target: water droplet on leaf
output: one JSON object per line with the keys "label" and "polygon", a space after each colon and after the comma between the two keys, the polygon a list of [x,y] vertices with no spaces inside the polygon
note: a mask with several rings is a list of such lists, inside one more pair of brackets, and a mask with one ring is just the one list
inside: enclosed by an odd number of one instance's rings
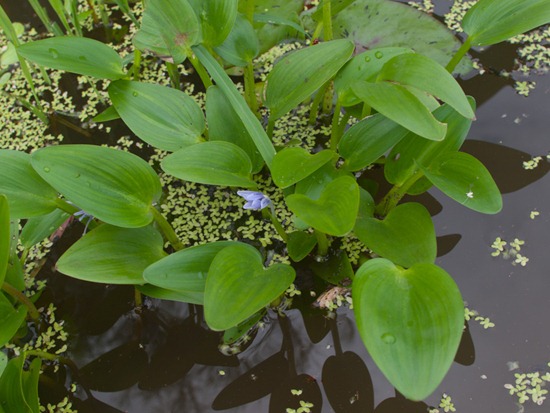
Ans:
{"label": "water droplet on leaf", "polygon": [[53,48],[49,48],[48,51],[54,59],[58,58],[59,56],[59,54],[57,50]]}
{"label": "water droplet on leaf", "polygon": [[370,62],[371,58],[370,56],[365,56],[365,62]]}
{"label": "water droplet on leaf", "polygon": [[383,57],[383,53],[379,51],[375,53],[375,56],[377,59],[381,59]]}
{"label": "water droplet on leaf", "polygon": [[49,167],[45,167],[43,168],[44,172],[49,173],[50,172],[50,168]]}
{"label": "water droplet on leaf", "polygon": [[139,96],[138,95],[138,92],[135,91],[131,94],[135,97]]}
{"label": "water droplet on leaf", "polygon": [[396,339],[394,335],[389,333],[383,333],[381,337],[382,341],[383,341],[387,344],[394,344],[396,340]]}

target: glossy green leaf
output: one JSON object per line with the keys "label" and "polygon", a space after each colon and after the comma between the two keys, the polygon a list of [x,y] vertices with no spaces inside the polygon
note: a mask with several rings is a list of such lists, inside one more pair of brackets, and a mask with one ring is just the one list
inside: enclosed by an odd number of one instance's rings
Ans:
{"label": "glossy green leaf", "polygon": [[315,261],[311,262],[310,267],[314,274],[327,282],[336,285],[340,284],[345,280],[354,278],[354,272],[346,252],[342,249],[338,249],[334,253],[330,253],[326,259],[326,260],[319,262]]}
{"label": "glossy green leaf", "polygon": [[245,17],[239,14],[231,31],[228,36],[222,44],[215,48],[216,53],[229,63],[236,66],[244,67],[254,59],[259,54],[259,41],[252,25]]}
{"label": "glossy green leaf", "polygon": [[461,152],[443,154],[432,162],[428,168],[421,168],[428,179],[439,189],[448,196],[458,202],[467,207],[476,211],[488,214],[494,214],[498,212],[502,209],[502,197],[499,190],[490,173],[481,162],[471,155]]}
{"label": "glossy green leaf", "polygon": [[39,65],[47,67],[102,79],[109,79],[114,80],[122,78],[126,76],[122,67],[122,58],[110,47],[99,41],[88,38],[71,36],[69,37],[56,37],[39,40],[20,45],[17,49],[18,54],[31,61]]}
{"label": "glossy green leaf", "polygon": [[70,216],[69,214],[59,209],[57,209],[48,214],[28,219],[21,232],[20,238],[22,245],[26,248],[30,248],[34,245],[40,242],[49,236],[63,224]]}
{"label": "glossy green leaf", "polygon": [[203,304],[203,298],[207,274],[213,259],[222,249],[232,245],[238,245],[238,242],[226,241],[220,241],[192,247],[174,253],[154,263],[145,269],[143,276],[146,281],[151,284],[169,290],[176,291],[184,296],[188,293],[189,301],[188,302],[196,304]]}
{"label": "glossy green leaf", "polygon": [[312,199],[318,199],[326,186],[334,180],[343,176],[353,177],[352,174],[342,169],[337,169],[333,163],[327,163],[306,178],[297,183],[295,189],[295,193],[304,195]]}
{"label": "glossy green leaf", "polygon": [[193,98],[178,90],[156,84],[122,80],[111,83],[108,89],[110,97],[116,110],[125,123],[139,138],[153,146],[166,151],[174,151],[201,141],[201,136],[205,128],[204,114]]}
{"label": "glossy green leaf", "polygon": [[19,356],[9,361],[0,379],[0,405],[4,410],[5,412],[16,413],[35,413],[27,401],[25,395],[23,388],[23,368],[25,357]]}
{"label": "glossy green leaf", "polygon": [[433,264],[426,263],[416,264],[407,270],[395,265],[389,260],[378,258],[367,262],[360,267],[353,282],[354,311],[358,329],[362,339],[370,355],[392,385],[407,398],[413,400],[421,400],[429,396],[441,382],[452,363],[461,338],[464,322],[464,310],[462,298],[457,286],[449,275],[442,269]]}
{"label": "glossy green leaf", "polygon": [[273,182],[278,186],[282,188],[288,187],[300,181],[310,175],[332,159],[336,153],[330,150],[324,150],[312,155],[305,149],[298,147],[285,148],[276,154],[273,160],[271,171]]}
{"label": "glossy green leaf", "polygon": [[208,136],[210,141],[224,141],[232,143],[238,146],[246,152],[252,163],[252,173],[256,173],[260,171],[264,164],[263,159],[243,122],[218,86],[213,86],[208,88],[206,95],[206,116],[208,123]]}
{"label": "glossy green leaf", "polygon": [[290,257],[293,261],[298,262],[304,259],[313,249],[317,243],[316,235],[302,231],[294,231],[288,234],[288,240],[287,245],[288,253]]}
{"label": "glossy green leaf", "polygon": [[91,120],[94,122],[99,123],[106,122],[118,119],[120,119],[120,116],[114,107],[115,106],[110,106],[97,115]]}
{"label": "glossy green leaf", "polygon": [[71,246],[59,259],[56,266],[58,271],[69,276],[86,281],[109,284],[144,284],[143,271],[150,265],[166,256],[163,250],[163,238],[157,230],[150,226],[138,228],[122,228],[104,224],[91,231]]}
{"label": "glossy green leaf", "polygon": [[287,206],[297,217],[315,229],[330,235],[343,236],[352,230],[357,216],[359,205],[359,188],[354,178],[347,176],[342,176],[327,184],[321,193],[319,198],[315,200],[301,194],[295,194],[289,195],[286,199]]}
{"label": "glossy green leaf", "polygon": [[10,214],[11,218],[26,218],[34,216],[42,215],[52,212],[56,207],[56,201],[58,197],[58,193],[45,181],[35,172],[31,165],[31,156],[22,152],[11,150],[0,150],[0,194],[4,194],[8,199]]}
{"label": "glossy green leaf", "polygon": [[159,299],[163,300],[167,300],[179,302],[203,304],[204,298],[203,300],[204,292],[196,293],[186,292],[182,292],[171,290],[166,289],[149,284],[145,284],[143,285],[136,285],[135,288],[143,294],[150,297]]}
{"label": "glossy green leaf", "polygon": [[[4,352],[0,352],[0,377],[1,377],[3,372],[6,367],[8,362],[8,358],[6,354]],[[1,407],[1,403],[0,405]],[[2,411],[1,409],[0,411]]]}
{"label": "glossy green leaf", "polygon": [[347,40],[340,39],[315,45],[290,53],[278,62],[268,76],[267,81],[265,105],[270,109],[270,115],[276,120],[308,98],[326,82],[332,78],[351,56],[354,49],[354,44]]}
{"label": "glossy green leaf", "polygon": [[161,194],[160,181],[156,173],[146,161],[130,153],[106,147],[91,145],[62,145],[43,148],[36,151],[31,155],[33,168],[51,185],[77,206],[86,212],[107,223],[128,228],[145,226],[154,218],[150,206],[159,199]]}
{"label": "glossy green leaf", "polygon": [[8,41],[9,41],[13,44],[18,44],[18,37],[14,25],[2,6],[0,4],[0,27]]}
{"label": "glossy green leaf", "polygon": [[[5,195],[0,194],[0,287],[3,283],[8,265],[8,261],[10,253],[10,217],[9,210],[8,201]],[[0,348],[2,345],[0,343]]]}
{"label": "glossy green leaf", "polygon": [[14,308],[10,301],[5,296],[1,291],[0,293],[0,348],[10,341],[24,322],[27,314],[27,309],[25,306],[21,306]]}
{"label": "glossy green leaf", "polygon": [[388,259],[398,265],[405,267],[410,267],[418,263],[434,263],[437,253],[436,236],[434,226],[430,214],[423,205],[416,203],[406,203],[397,206],[382,220],[372,217],[365,217],[357,220],[354,231],[358,238],[370,249],[380,256]]}
{"label": "glossy green leaf", "polygon": [[355,82],[362,80],[364,81],[375,82],[378,74],[386,62],[395,56],[406,53],[414,53],[412,49],[400,47],[386,47],[384,48],[377,48],[358,54],[354,57],[339,71],[334,80],[334,87],[338,95],[338,100],[342,106],[352,106],[361,103],[361,100],[356,97],[352,91],[352,87]]}
{"label": "glossy green leaf", "polygon": [[231,105],[241,120],[269,168],[276,151],[270,139],[263,128],[257,117],[252,113],[242,95],[236,88],[232,81],[212,55],[201,45],[192,49],[208,71],[213,79],[220,88]]}
{"label": "glossy green leaf", "polygon": [[265,13],[255,13],[253,17],[253,22],[264,23],[268,23],[274,25],[278,25],[287,26],[295,30],[304,36],[307,33],[302,26],[293,21],[275,14]]}
{"label": "glossy green leaf", "polygon": [[261,310],[244,321],[237,326],[229,329],[224,332],[223,339],[223,344],[232,344],[237,342],[242,337],[246,334],[265,316],[265,311]]}
{"label": "glossy green leaf", "polygon": [[[161,34],[161,30],[158,23],[154,19],[152,15],[147,7],[143,14],[140,28],[134,36],[133,43],[136,48],[142,51],[147,51],[153,53],[162,59],[171,62],[175,60],[170,56],[170,52]],[[186,58],[186,56],[182,56],[182,60]]]}
{"label": "glossy green leaf", "polygon": [[39,390],[38,385],[41,372],[41,367],[42,361],[39,357],[35,357],[32,361],[27,371],[22,371],[22,386],[23,392],[25,396],[26,401],[30,408],[33,413],[40,413],[40,407],[38,391]]}
{"label": "glossy green leaf", "polygon": [[378,76],[378,81],[382,80],[399,83],[403,85],[410,86],[419,89],[428,93],[447,103],[466,118],[473,119],[475,115],[462,89],[452,75],[442,66],[433,60],[425,56],[418,54],[409,53],[396,56],[389,60],[383,67]]}
{"label": "glossy green leaf", "polygon": [[400,125],[427,139],[439,141],[444,139],[446,131],[446,126],[435,119],[429,110],[419,99],[403,86],[387,82],[371,83],[362,81],[355,84],[353,88],[354,93],[362,100],[382,114]]}
{"label": "glossy green leaf", "polygon": [[[459,47],[461,43],[445,25],[430,15],[398,2],[385,0],[355,0],[352,4],[339,12],[333,19],[334,38],[347,38],[353,41],[356,46],[357,53],[376,48],[391,47],[404,47],[413,49],[417,53],[427,56],[442,65],[446,65]],[[472,68],[472,63],[465,57],[456,71],[467,74]],[[314,30],[313,24],[307,27]]]}
{"label": "glossy green leaf", "polygon": [[378,159],[407,135],[409,131],[381,114],[375,114],[362,120],[347,130],[342,137],[338,147],[339,153],[345,160],[344,168],[351,171],[357,171],[366,167]]}
{"label": "glossy green leaf", "polygon": [[161,164],[162,169],[167,173],[181,179],[204,184],[225,186],[256,187],[255,183],[251,178],[252,164],[245,151],[230,142],[218,141],[210,141],[182,149],[164,158]]}
{"label": "glossy green leaf", "polygon": [[517,35],[528,31],[542,25],[550,23],[550,6],[547,0],[480,0],[467,12],[462,21],[462,26],[464,30],[469,36],[469,40],[473,46],[486,46],[501,42]]}
{"label": "glossy green leaf", "polygon": [[[175,63],[180,63],[185,60],[190,49],[190,47],[198,43],[200,39],[200,25],[192,7],[187,0],[148,0],[144,15],[148,14],[152,23],[148,33],[157,31],[157,35],[162,41],[157,40],[153,42],[156,47],[163,46],[167,49]],[[148,36],[147,41],[151,42],[155,37]]]}
{"label": "glossy green leaf", "polygon": [[238,9],[238,0],[189,0],[195,10],[198,19],[202,34],[202,42],[209,47],[214,47],[220,45],[227,37],[231,31],[236,20]]}
{"label": "glossy green leaf", "polygon": [[[441,122],[447,124],[447,132],[444,140],[440,141],[430,141],[414,134],[410,133],[393,148],[386,160],[384,171],[386,179],[391,183],[395,185],[401,185],[418,170],[419,166],[428,167],[435,158],[444,153],[457,151],[462,145],[470,129],[472,121],[462,116],[446,103],[433,112],[434,117]],[[475,101],[470,97],[470,103],[475,109]]]}
{"label": "glossy green leaf", "polygon": [[204,311],[205,319],[209,327],[214,330],[226,330],[239,324],[266,306],[278,297],[288,288],[295,278],[295,271],[291,266],[284,264],[274,264],[267,268],[263,268],[263,260],[261,255],[253,246],[242,244],[229,246],[217,254],[211,264],[206,281],[204,301]]}

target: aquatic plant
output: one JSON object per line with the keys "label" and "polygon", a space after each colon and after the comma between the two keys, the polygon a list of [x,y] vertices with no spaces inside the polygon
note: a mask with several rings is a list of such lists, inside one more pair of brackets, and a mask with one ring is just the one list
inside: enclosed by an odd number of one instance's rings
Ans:
{"label": "aquatic plant", "polygon": [[[351,288],[357,328],[371,356],[393,386],[411,400],[423,400],[435,390],[450,367],[463,332],[464,306],[460,291],[449,274],[437,265],[435,231],[428,209],[418,202],[402,202],[405,195],[420,195],[433,186],[466,207],[489,215],[501,211],[502,197],[489,172],[478,159],[459,150],[475,117],[475,101],[464,93],[452,74],[467,72],[472,63],[465,56],[470,47],[492,45],[550,22],[547,0],[481,0],[465,14],[462,25],[467,37],[463,44],[434,19],[407,6],[383,0],[325,1],[303,12],[304,1],[291,1],[282,9],[265,0],[148,0],[140,22],[124,0],[116,4],[140,28],[134,38],[134,49],[124,58],[106,43],[84,37],[75,1],[68,10],[51,1],[63,27],[51,22],[36,2],[31,2],[53,37],[22,43],[6,13],[0,7],[0,23],[34,92],[30,61],[46,76],[46,67],[108,82],[109,107],[95,118],[98,123],[120,118],[136,136],[152,147],[169,153],[160,160],[160,171],[133,153],[101,146],[77,144],[42,147],[30,153],[0,149],[0,303],[2,310],[0,346],[12,340],[29,316],[38,322],[40,315],[21,287],[21,262],[13,243],[19,238],[17,220],[25,220],[26,239],[42,240],[71,215],[86,219],[89,230],[58,259],[57,271],[85,281],[136,286],[136,304],[142,295],[203,305],[206,323],[212,330],[245,333],[271,308],[278,308],[298,275],[295,264],[313,255],[318,262],[336,261],[337,270],[323,278],[331,284]],[[272,247],[237,237],[194,245],[184,244],[170,223],[170,211],[163,210],[163,183],[158,173],[186,182],[225,187],[246,199],[245,208],[270,220],[280,238]],[[14,411],[24,404],[32,412],[38,411],[37,382],[42,358],[70,362],[46,351],[28,351],[17,357],[0,359],[0,410]],[[274,135],[283,133],[277,121],[311,98],[310,121],[314,125],[323,114],[332,115],[329,138],[275,146]],[[282,57],[267,75],[264,85],[256,80],[253,59],[288,37],[306,36],[303,47]],[[205,111],[180,88],[180,65],[190,63],[206,89]],[[172,87],[141,81],[142,54],[152,54],[165,62]],[[390,189],[382,197],[367,180],[369,168],[382,167]],[[352,233],[360,245],[359,265],[353,266],[340,243]],[[49,121],[38,95],[26,98],[25,106],[44,122]],[[245,81],[242,94],[225,69],[238,67]],[[293,262],[273,262],[266,256],[284,250]],[[259,186],[273,185],[282,195],[275,199]],[[380,15],[399,23],[402,33],[395,33]],[[276,209],[288,210],[292,221],[281,222]],[[109,16],[92,9],[99,22]],[[23,368],[28,357],[33,358],[27,371]]]}

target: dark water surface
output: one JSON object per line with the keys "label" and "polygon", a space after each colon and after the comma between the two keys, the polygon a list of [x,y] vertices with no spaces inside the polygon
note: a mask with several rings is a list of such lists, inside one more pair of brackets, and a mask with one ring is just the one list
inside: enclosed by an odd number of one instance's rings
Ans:
{"label": "dark water surface", "polygon": [[[220,336],[203,330],[197,321],[201,317],[185,304],[151,301],[139,316],[132,309],[133,293],[131,288],[93,285],[54,275],[48,293],[59,308],[68,311],[76,333],[68,354],[80,367],[103,355],[104,361],[84,370],[82,380],[92,391],[95,402],[90,401],[80,410],[101,413],[117,412],[148,413],[170,412],[207,413],[215,409],[235,413],[285,412],[290,389],[305,389],[298,399],[313,402],[312,412],[414,413],[426,411],[426,404],[407,402],[396,396],[394,390],[371,360],[357,332],[351,310],[339,310],[333,323],[315,313],[303,317],[299,310],[290,310],[281,324],[273,314],[247,350],[237,356],[222,356],[217,349]],[[443,207],[434,219],[438,236],[453,235],[458,244],[436,262],[453,276],[470,308],[491,319],[495,327],[485,330],[477,321],[471,320],[455,363],[440,387],[426,402],[436,407],[443,392],[451,395],[458,413],[514,413],[519,411],[515,396],[510,396],[503,385],[515,382],[514,373],[543,370],[550,359],[550,181],[546,156],[550,150],[550,77],[536,77],[537,87],[528,98],[517,95],[510,80],[490,74],[464,82],[465,91],[478,99],[477,119],[463,149],[480,158],[493,174],[504,195],[504,211],[494,216],[483,215],[465,208],[434,190],[429,191]],[[513,265],[513,259],[491,256],[491,245],[497,236],[511,242],[515,237],[525,241],[521,253],[529,258],[527,266]],[[481,58],[498,69],[511,68],[515,53],[510,45],[500,45],[488,50]],[[539,407],[528,400],[524,412],[549,412],[550,400]],[[535,170],[525,171],[521,163],[539,155],[544,158]],[[517,362],[520,369],[509,371],[509,362]],[[55,397],[52,390],[43,390],[43,397]],[[529,216],[533,209],[541,214],[533,220]],[[341,404],[346,408],[332,408],[329,399],[334,405]]]}

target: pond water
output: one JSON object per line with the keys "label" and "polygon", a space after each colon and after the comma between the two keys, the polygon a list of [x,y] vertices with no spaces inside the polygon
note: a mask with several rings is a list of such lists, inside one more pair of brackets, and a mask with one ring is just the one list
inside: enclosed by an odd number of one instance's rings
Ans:
{"label": "pond water", "polygon": [[[79,411],[149,413],[168,412],[203,413],[220,410],[232,413],[285,412],[289,396],[313,403],[313,412],[374,412],[378,413],[427,412],[427,404],[407,402],[398,395],[371,360],[357,332],[351,310],[341,309],[334,320],[327,319],[304,303],[304,310],[292,309],[282,321],[273,313],[244,351],[237,356],[223,356],[218,350],[219,336],[201,328],[201,310],[184,304],[146,300],[144,308],[137,314],[133,309],[133,288],[87,284],[53,273],[44,298],[52,300],[60,310],[58,318],[66,318],[75,331],[68,356],[80,367],[101,356],[104,360],[82,372],[82,380],[92,391]],[[550,185],[548,155],[550,77],[536,77],[537,87],[526,99],[513,90],[513,81],[492,74],[462,82],[464,89],[478,100],[477,117],[464,148],[479,158],[489,169],[504,194],[504,211],[491,217],[467,209],[432,189],[436,231],[441,238],[441,255],[436,262],[453,276],[470,308],[495,324],[487,329],[474,317],[469,321],[456,361],[438,390],[424,402],[437,407],[443,393],[450,395],[458,412],[547,412],[550,401],[540,406],[528,401],[522,410],[504,386],[515,382],[514,373],[547,371],[550,360],[550,325],[548,315],[550,308]],[[479,55],[481,62],[498,70],[511,68],[515,54],[514,47],[503,45],[491,48]],[[514,263],[514,258],[493,257],[491,245],[498,236],[509,243],[516,238],[525,241],[520,254],[530,259],[525,266]],[[537,168],[525,171],[522,163],[536,156],[544,157]],[[41,397],[56,399],[55,386],[43,386]],[[81,228],[72,228],[66,233],[70,244],[81,234]],[[303,389],[302,395],[290,396],[290,389]],[[61,251],[54,251],[49,262],[54,263]],[[531,219],[532,211],[540,214]]]}

